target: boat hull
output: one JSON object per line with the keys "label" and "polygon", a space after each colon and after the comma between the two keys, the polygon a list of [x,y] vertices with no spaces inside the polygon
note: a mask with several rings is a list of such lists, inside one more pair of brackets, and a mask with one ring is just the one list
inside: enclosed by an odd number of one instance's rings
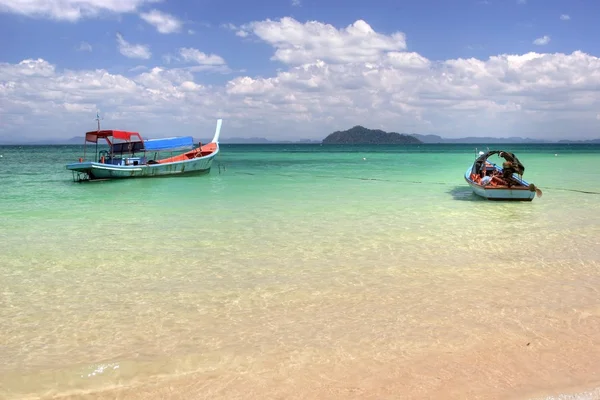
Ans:
{"label": "boat hull", "polygon": [[200,174],[209,172],[217,152],[207,156],[196,158],[189,160],[156,164],[130,165],[115,165],[92,162],[81,162],[68,164],[66,168],[74,172],[87,175],[83,180],[98,180],[115,179],[138,178],[190,174]]}
{"label": "boat hull", "polygon": [[483,198],[490,200],[513,201],[532,201],[537,193],[531,190],[528,183],[517,176],[513,174],[513,178],[525,186],[514,186],[510,188],[485,186],[479,184],[473,181],[470,177],[472,166],[470,166],[465,173],[464,177],[474,193],[475,194]]}

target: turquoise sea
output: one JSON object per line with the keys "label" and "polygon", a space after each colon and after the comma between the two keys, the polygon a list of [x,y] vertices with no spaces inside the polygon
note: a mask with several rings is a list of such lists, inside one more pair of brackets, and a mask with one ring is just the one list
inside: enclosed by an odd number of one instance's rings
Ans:
{"label": "turquoise sea", "polygon": [[82,183],[75,183],[64,165],[81,157],[83,146],[0,146],[0,398],[20,398],[343,399],[464,399],[550,398],[561,393],[586,393],[600,386],[600,191],[600,145],[503,145],[499,148],[514,152],[525,166],[524,178],[543,190],[543,196],[526,203],[486,201],[473,196],[462,175],[484,145],[349,146],[284,144],[280,145],[223,145],[209,175]]}

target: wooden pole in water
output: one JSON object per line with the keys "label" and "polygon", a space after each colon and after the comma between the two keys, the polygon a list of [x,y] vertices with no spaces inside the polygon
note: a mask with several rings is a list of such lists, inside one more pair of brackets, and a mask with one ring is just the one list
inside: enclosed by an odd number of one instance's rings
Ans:
{"label": "wooden pole in water", "polygon": [[97,124],[97,132],[96,141],[95,154],[96,162],[98,161],[97,156],[98,158],[98,135],[100,131],[100,119],[98,111],[97,112],[97,118],[96,116]]}

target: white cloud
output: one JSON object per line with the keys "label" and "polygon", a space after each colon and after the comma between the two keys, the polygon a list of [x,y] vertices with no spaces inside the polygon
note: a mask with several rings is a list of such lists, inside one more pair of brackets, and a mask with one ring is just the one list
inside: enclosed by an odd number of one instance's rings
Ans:
{"label": "white cloud", "polygon": [[293,7],[297,7],[301,6],[301,0],[291,0],[291,4]]}
{"label": "white cloud", "polygon": [[188,80],[181,83],[179,87],[181,91],[201,91],[203,88],[203,86],[196,83]]}
{"label": "white cloud", "polygon": [[103,13],[112,13],[116,14],[134,12],[141,6],[148,3],[156,2],[158,0],[0,0],[0,12],[5,12],[23,15],[36,18],[45,18],[75,22],[83,18],[96,17]]}
{"label": "white cloud", "polygon": [[[174,131],[199,137],[210,137],[217,117],[225,119],[223,136],[260,136],[270,138],[322,138],[332,131],[351,127],[357,124],[400,132],[431,133],[448,137],[475,136],[528,136],[548,139],[598,137],[598,111],[600,107],[600,58],[578,51],[569,54],[551,53],[502,54],[484,59],[469,58],[433,61],[415,52],[390,48],[395,39],[390,34],[376,33],[350,47],[345,29],[332,30],[329,25],[307,23],[293,29],[271,29],[279,36],[262,39],[271,46],[275,54],[282,49],[296,49],[289,59],[297,60],[270,76],[243,75],[234,77],[224,84],[211,85],[193,73],[195,68],[225,67],[222,57],[192,48],[178,49],[177,57],[192,64],[129,71],[127,76],[104,70],[63,70],[42,59],[29,59],[16,64],[0,63],[0,107],[3,111],[0,137],[7,137],[29,131],[55,136],[72,137],[88,129],[96,108],[104,110],[104,125],[119,129],[136,129],[148,136],[169,136]],[[334,54],[326,59],[322,55],[328,46]],[[328,35],[329,44],[314,38]],[[78,131],[66,131],[66,126],[77,126]],[[375,35],[380,46],[373,46]],[[273,21],[262,21],[270,27]]]}
{"label": "white cloud", "polygon": [[142,13],[141,12],[140,16],[143,20],[152,25],[156,28],[158,32],[165,34],[174,33],[181,31],[182,25],[181,21],[175,17],[169,14],[154,9],[148,12]]}
{"label": "white cloud", "polygon": [[129,72],[134,72],[143,71],[148,69],[149,68],[143,65],[139,65],[129,69]]}
{"label": "white cloud", "polygon": [[278,21],[268,20],[250,23],[240,27],[241,31],[255,36],[276,48],[276,51],[272,59],[288,64],[302,64],[318,58],[332,63],[363,62],[370,62],[377,61],[384,51],[403,51],[406,47],[405,34],[398,32],[388,35],[377,33],[364,20],[358,20],[346,28],[338,29],[331,25],[315,21],[310,21],[303,24],[290,17],[285,17]]}
{"label": "white cloud", "polygon": [[229,30],[234,31],[236,36],[245,38],[245,37],[249,36],[249,33],[242,28],[235,25],[231,23],[224,23],[226,24],[221,24],[221,27]]}
{"label": "white cloud", "polygon": [[82,41],[77,48],[78,51],[86,51],[91,52],[92,50],[92,46],[88,43],[84,41]]}
{"label": "white cloud", "polygon": [[[209,72],[230,73],[232,72],[223,58],[215,54],[207,54],[195,48],[179,48],[177,55],[168,54],[162,55],[163,62],[168,65],[180,65],[174,68],[184,71],[195,72]],[[193,64],[181,67],[181,63]]]}
{"label": "white cloud", "polygon": [[533,44],[538,45],[547,45],[551,40],[550,36],[546,35],[543,36],[534,40],[533,43]]}
{"label": "white cloud", "polygon": [[193,80],[193,76],[190,72],[174,69],[170,69],[172,70],[156,67],[147,72],[142,73],[132,80],[140,84],[145,88],[153,90],[163,90],[174,84],[179,85],[185,82]]}
{"label": "white cloud", "polygon": [[148,59],[152,56],[148,46],[139,44],[137,45],[132,44],[126,41],[120,33],[117,33],[116,35],[118,46],[120,53],[126,57],[131,58]]}
{"label": "white cloud", "polygon": [[561,20],[566,21],[571,19],[571,17],[567,14],[561,14],[560,19]]}
{"label": "white cloud", "polygon": [[527,0],[517,0],[517,4],[523,5],[527,3]]}
{"label": "white cloud", "polygon": [[196,63],[202,65],[224,65],[225,61],[220,56],[213,54],[208,55],[196,49],[192,48],[181,48],[179,52],[184,61]]}
{"label": "white cloud", "polygon": [[93,112],[96,108],[95,104],[88,104],[72,103],[66,102],[62,104],[62,105],[67,112],[78,113],[84,113],[82,112],[88,113]]}
{"label": "white cloud", "polygon": [[26,59],[17,64],[0,63],[2,67],[2,80],[10,81],[15,79],[31,77],[52,77],[55,73],[55,66],[42,59]]}

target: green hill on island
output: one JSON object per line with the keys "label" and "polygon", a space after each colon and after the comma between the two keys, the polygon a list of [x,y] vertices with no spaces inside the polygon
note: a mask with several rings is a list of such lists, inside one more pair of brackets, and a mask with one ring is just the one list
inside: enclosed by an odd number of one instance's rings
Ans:
{"label": "green hill on island", "polygon": [[345,131],[337,131],[328,135],[322,142],[324,144],[419,144],[423,143],[421,140],[409,135],[392,132],[387,132],[380,130],[373,130],[360,126],[356,126]]}

